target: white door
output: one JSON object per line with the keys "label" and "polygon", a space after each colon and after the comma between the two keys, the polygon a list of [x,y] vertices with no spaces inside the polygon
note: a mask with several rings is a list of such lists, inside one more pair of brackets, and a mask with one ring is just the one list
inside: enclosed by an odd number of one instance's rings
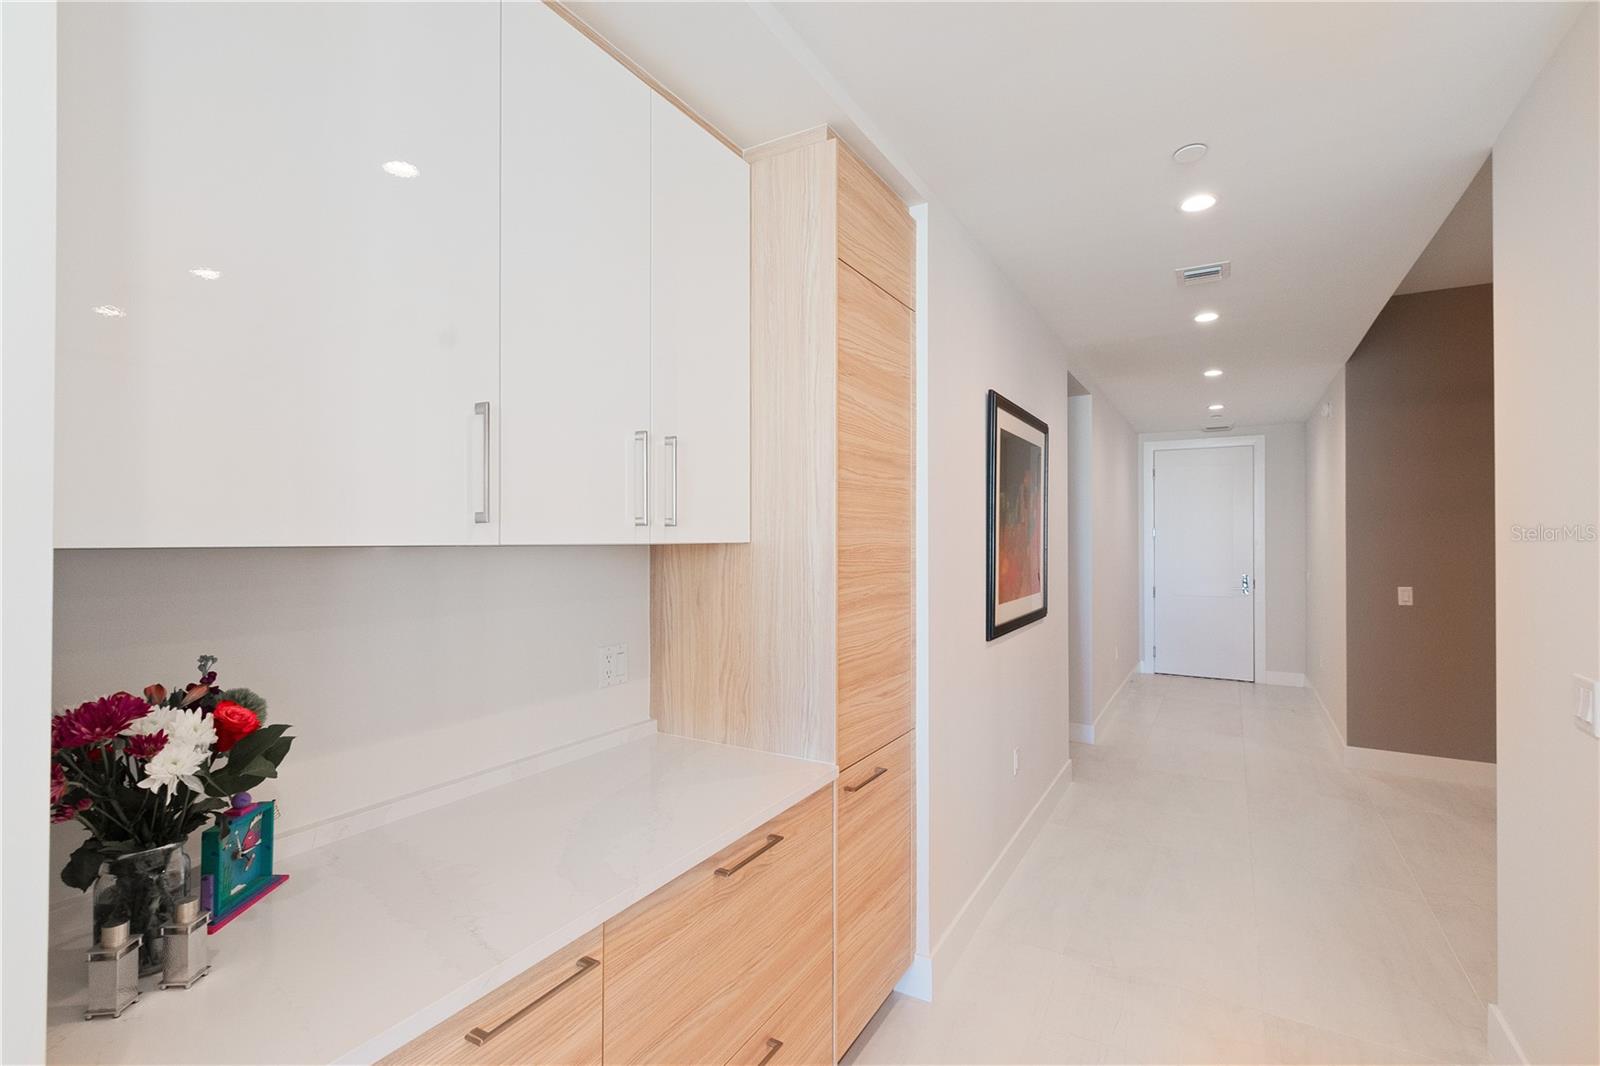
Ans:
{"label": "white door", "polygon": [[501,543],[514,544],[648,543],[650,535],[650,346],[650,88],[546,6],[533,0],[519,0],[503,5],[501,208]]}
{"label": "white door", "polygon": [[670,103],[652,93],[651,126],[651,416],[656,454],[656,493],[651,536],[654,543],[746,542],[749,538],[750,273],[749,165]]}
{"label": "white door", "polygon": [[1153,451],[1153,669],[1158,673],[1254,681],[1254,457],[1252,445],[1177,449],[1160,449]]}
{"label": "white door", "polygon": [[474,405],[495,402],[498,379],[499,14],[493,4],[60,4],[56,533],[62,547],[461,544],[496,541],[494,523],[475,521],[483,509],[485,434]]}

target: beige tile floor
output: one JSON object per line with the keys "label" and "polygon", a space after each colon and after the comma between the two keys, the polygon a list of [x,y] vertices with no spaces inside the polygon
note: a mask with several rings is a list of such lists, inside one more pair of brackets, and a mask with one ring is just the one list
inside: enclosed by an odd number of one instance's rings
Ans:
{"label": "beige tile floor", "polygon": [[846,1063],[1476,1063],[1485,1060],[1485,1009],[1495,983],[1494,790],[1346,770],[1322,712],[1308,690],[1161,676],[1139,676],[1122,691],[1114,721],[1099,745],[1073,745],[1074,782],[1029,848],[932,1004],[893,995],[850,1051]]}

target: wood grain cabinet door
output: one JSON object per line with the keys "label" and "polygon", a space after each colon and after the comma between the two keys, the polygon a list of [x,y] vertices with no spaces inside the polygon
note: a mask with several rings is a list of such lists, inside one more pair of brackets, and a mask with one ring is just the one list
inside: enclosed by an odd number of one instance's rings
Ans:
{"label": "wood grain cabinet door", "polygon": [[832,795],[825,788],[651,895],[605,924],[604,1041],[607,1064],[719,1064],[727,1062],[801,986],[817,959],[828,954],[832,929]]}
{"label": "wood grain cabinet door", "polygon": [[817,956],[800,986],[772,1017],[768,1019],[728,1062],[728,1066],[832,1066],[832,951]]}
{"label": "wood grain cabinet door", "polygon": [[841,264],[838,273],[837,559],[838,564],[837,653],[837,764],[846,768],[911,729],[914,723],[915,598],[914,583],[914,427],[913,312],[847,265]]}
{"label": "wood grain cabinet door", "polygon": [[914,733],[907,733],[841,773],[838,780],[837,959],[836,1033],[839,1052],[847,1050],[912,962],[914,947],[915,889],[915,788]]}
{"label": "wood grain cabinet door", "polygon": [[601,1063],[603,947],[602,931],[598,928],[382,1060],[380,1066],[419,1066],[426,1063],[454,1066],[597,1066]]}

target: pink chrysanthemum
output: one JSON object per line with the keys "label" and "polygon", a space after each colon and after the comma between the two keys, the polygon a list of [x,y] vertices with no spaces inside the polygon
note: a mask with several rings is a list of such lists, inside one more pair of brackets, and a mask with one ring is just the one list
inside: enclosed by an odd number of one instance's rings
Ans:
{"label": "pink chrysanthemum", "polygon": [[136,758],[147,760],[160,752],[165,746],[168,740],[166,732],[159,730],[153,733],[130,736],[126,738],[126,750],[128,754]]}
{"label": "pink chrysanthemum", "polygon": [[58,764],[53,764],[51,774],[51,819],[54,824],[72,820],[77,814],[90,808],[92,802],[87,796],[71,803],[65,798],[69,788],[63,768]]}
{"label": "pink chrysanthemum", "polygon": [[57,714],[52,720],[52,750],[57,751],[81,747],[117,736],[130,724],[149,713],[150,707],[146,701],[125,692],[119,692],[101,699],[84,703],[75,709]]}

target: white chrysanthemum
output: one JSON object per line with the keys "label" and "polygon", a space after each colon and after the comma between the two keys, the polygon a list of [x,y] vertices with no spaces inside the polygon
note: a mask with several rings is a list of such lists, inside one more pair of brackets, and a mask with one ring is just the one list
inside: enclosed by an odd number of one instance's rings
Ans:
{"label": "white chrysanthemum", "polygon": [[209,746],[199,747],[193,745],[174,743],[170,733],[168,743],[157,753],[145,762],[146,777],[138,782],[139,787],[155,792],[163,787],[174,788],[181,782],[196,793],[203,790],[196,774],[210,757]]}
{"label": "white chrysanthemum", "polygon": [[168,739],[167,748],[193,748],[207,754],[216,742],[215,728],[211,717],[194,708],[155,708],[148,715],[136,720],[124,731],[124,735],[145,735],[161,731],[166,733]]}

